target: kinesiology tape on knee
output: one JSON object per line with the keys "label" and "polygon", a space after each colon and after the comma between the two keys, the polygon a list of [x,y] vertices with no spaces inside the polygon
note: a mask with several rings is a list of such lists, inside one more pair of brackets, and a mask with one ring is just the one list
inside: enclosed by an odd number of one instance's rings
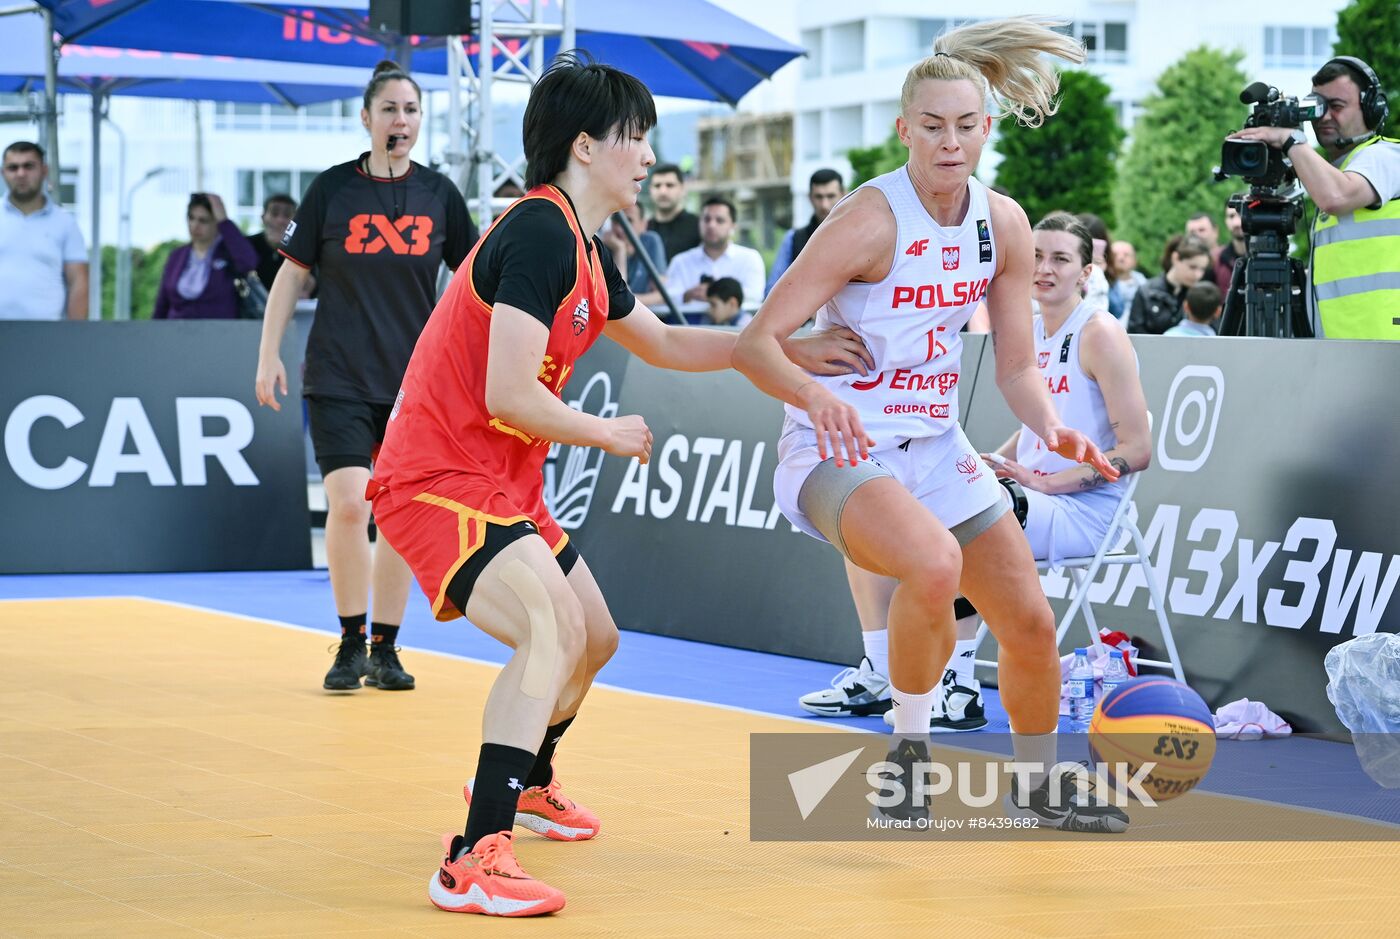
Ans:
{"label": "kinesiology tape on knee", "polygon": [[[529,638],[525,664],[520,681],[520,690],[530,698],[546,699],[559,659],[559,632],[553,604],[543,583],[533,569],[519,559],[512,559],[502,570],[498,576],[515,594],[525,608],[529,627]],[[581,696],[586,670],[581,662],[559,694],[559,705],[567,709],[575,705]]]}
{"label": "kinesiology tape on knee", "polygon": [[546,588],[535,571],[519,559],[511,559],[500,572],[499,578],[517,597],[525,608],[529,631],[528,647],[525,664],[520,680],[520,690],[527,696],[537,699],[546,699],[557,666],[559,653],[558,628],[553,604]]}

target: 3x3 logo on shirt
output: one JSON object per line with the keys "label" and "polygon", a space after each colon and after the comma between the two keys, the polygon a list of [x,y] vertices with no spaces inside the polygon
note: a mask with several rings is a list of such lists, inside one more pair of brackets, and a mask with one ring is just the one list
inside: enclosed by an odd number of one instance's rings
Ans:
{"label": "3x3 logo on shirt", "polygon": [[350,218],[344,246],[348,254],[376,254],[387,249],[391,254],[400,255],[419,256],[427,254],[430,249],[434,223],[431,216],[405,215],[393,220],[382,214],[363,213]]}

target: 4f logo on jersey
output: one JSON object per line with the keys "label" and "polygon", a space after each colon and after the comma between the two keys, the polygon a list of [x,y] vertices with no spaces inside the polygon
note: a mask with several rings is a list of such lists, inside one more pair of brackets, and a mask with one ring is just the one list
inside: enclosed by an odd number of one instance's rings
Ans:
{"label": "4f logo on jersey", "polygon": [[960,260],[960,247],[954,246],[952,247],[944,247],[942,250],[942,266],[944,271],[952,271],[958,269]]}
{"label": "4f logo on jersey", "polygon": [[392,254],[399,255],[419,256],[427,254],[431,246],[431,236],[434,229],[433,219],[429,216],[407,215],[393,221],[383,214],[360,214],[351,218],[344,246],[348,254],[377,254],[386,249]]}
{"label": "4f logo on jersey", "polygon": [[579,336],[583,334],[587,327],[589,318],[590,310],[588,298],[583,298],[573,310],[572,319],[572,328],[575,336]]}
{"label": "4f logo on jersey", "polygon": [[[904,253],[911,256],[920,257],[924,254],[928,247],[929,239],[920,239],[910,244]],[[946,259],[945,261],[945,269],[946,267]]]}

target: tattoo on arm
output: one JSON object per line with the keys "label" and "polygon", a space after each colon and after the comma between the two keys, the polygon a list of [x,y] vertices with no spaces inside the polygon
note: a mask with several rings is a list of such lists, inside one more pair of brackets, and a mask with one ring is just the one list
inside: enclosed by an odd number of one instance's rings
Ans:
{"label": "tattoo on arm", "polygon": [[[1079,487],[1082,490],[1089,490],[1103,485],[1109,481],[1097,470],[1091,468],[1091,476],[1081,480]],[[1126,459],[1120,456],[1115,456],[1109,462],[1120,473],[1120,479],[1130,472]]]}

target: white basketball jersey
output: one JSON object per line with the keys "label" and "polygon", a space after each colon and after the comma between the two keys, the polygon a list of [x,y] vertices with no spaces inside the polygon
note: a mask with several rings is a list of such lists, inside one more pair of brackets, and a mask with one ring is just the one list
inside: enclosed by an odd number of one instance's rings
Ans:
{"label": "white basketball jersey", "polygon": [[[956,424],[961,345],[960,332],[983,298],[995,270],[996,254],[986,187],[973,177],[968,180],[969,204],[962,224],[946,228],[936,223],[920,201],[904,167],[863,184],[881,190],[890,205],[897,225],[894,261],[888,276],[876,284],[848,283],[816,316],[817,329],[844,325],[861,337],[874,358],[877,370],[870,375],[814,376],[824,386],[859,410],[864,427],[880,450],[912,439],[942,435]],[[788,419],[811,427],[805,410],[788,405]]]}
{"label": "white basketball jersey", "polygon": [[[1040,375],[1047,383],[1053,404],[1064,425],[1086,434],[1101,451],[1107,452],[1117,444],[1100,386],[1084,372],[1080,362],[1080,344],[1083,327],[1101,307],[1089,299],[1081,302],[1054,334],[1046,337],[1043,316],[1037,313],[1032,321]],[[1029,428],[1023,425],[1018,438],[1016,460],[1037,475],[1051,475],[1078,464],[1046,448],[1042,440]],[[1114,328],[1123,328],[1114,320]]]}

